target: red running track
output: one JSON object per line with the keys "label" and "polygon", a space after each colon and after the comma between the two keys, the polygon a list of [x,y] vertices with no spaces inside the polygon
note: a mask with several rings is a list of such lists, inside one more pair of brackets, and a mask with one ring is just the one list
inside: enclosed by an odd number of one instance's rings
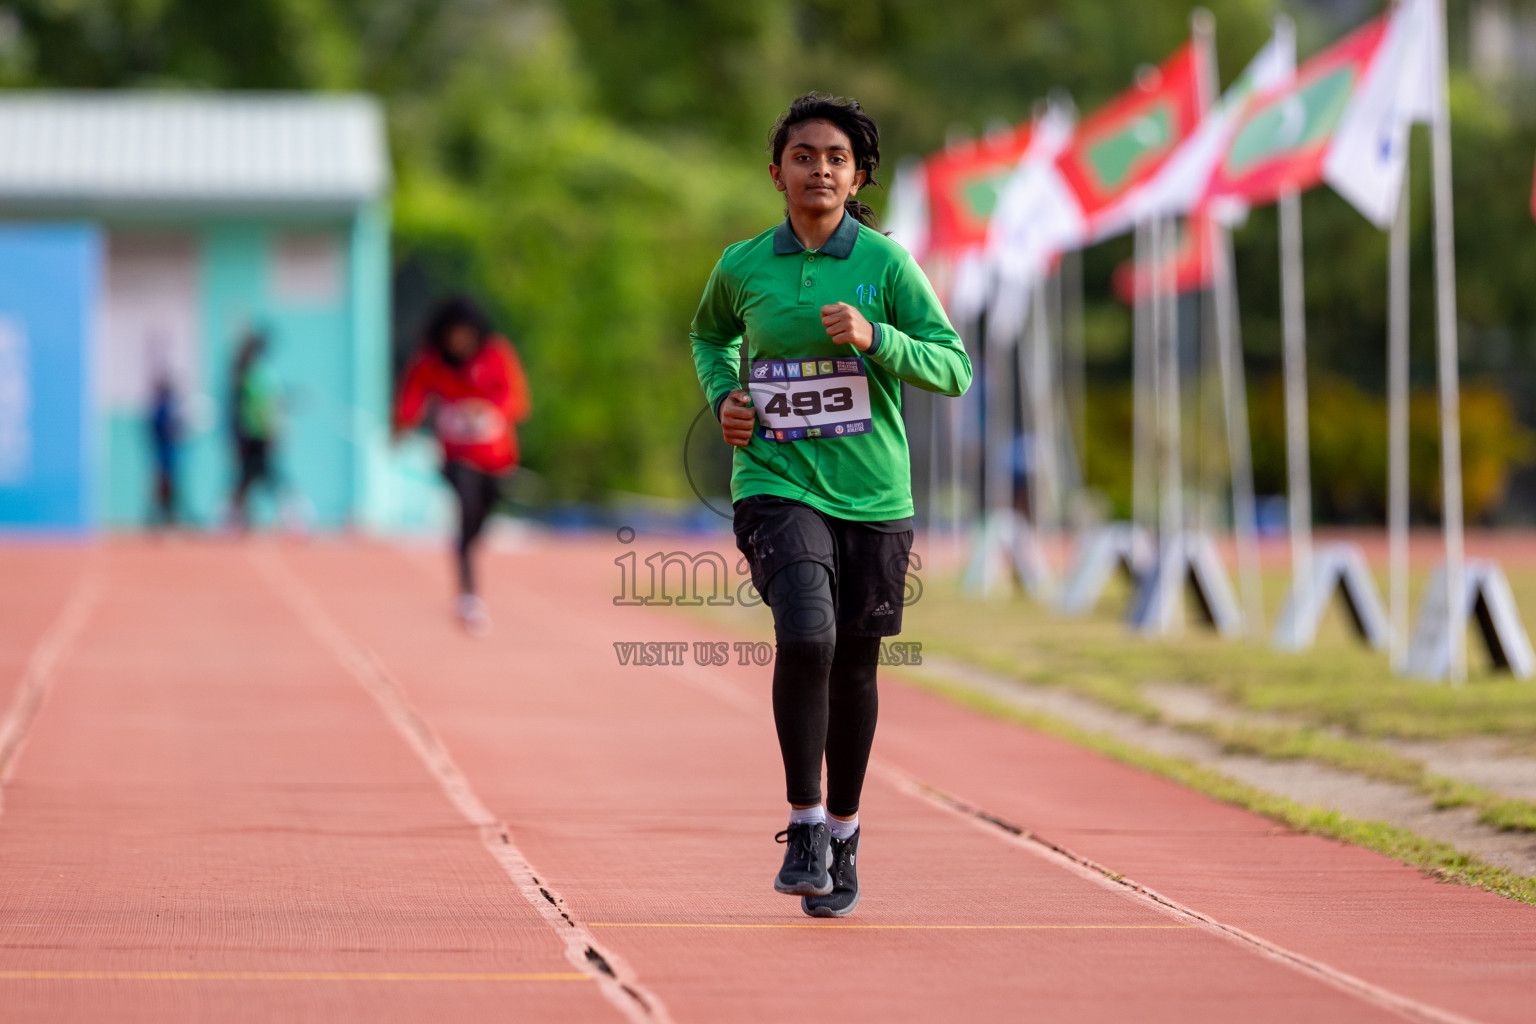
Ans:
{"label": "red running track", "polygon": [[[127,1020],[774,1021],[824,1013],[840,1021],[1012,1020],[1527,1021],[1536,973],[1536,909],[1436,881],[1370,852],[1279,830],[1272,823],[1028,730],[986,719],[885,678],[877,761],[866,795],[862,906],[847,922],[813,922],[770,887],[784,810],[763,667],[619,666],[614,641],[737,641],[667,609],[615,607],[618,543],[555,543],[493,558],[485,573],[499,627],[484,641],[462,637],[445,618],[446,561],[434,553],[360,544],[116,543],[90,548],[0,547],[0,729],[0,1008],[6,1021]],[[1030,831],[1021,837],[972,814],[975,810]]]}

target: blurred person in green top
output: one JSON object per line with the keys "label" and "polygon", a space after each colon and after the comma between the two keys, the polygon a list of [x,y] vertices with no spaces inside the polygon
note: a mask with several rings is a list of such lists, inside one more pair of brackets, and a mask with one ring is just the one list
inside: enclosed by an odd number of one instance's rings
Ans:
{"label": "blurred person in green top", "polygon": [[[873,739],[877,712],[876,673],[882,637],[899,634],[913,531],[909,452],[901,414],[901,384],[958,397],[972,380],[970,360],[924,274],[907,252],[876,229],[873,213],[854,196],[874,183],[879,161],[879,129],[857,102],[813,93],[797,98],[771,131],[769,175],[787,203],[784,222],[727,249],[709,278],[691,329],[692,351],[701,386],[721,422],[723,439],[736,447],[732,476],[735,534],[757,588],[773,612],[777,644],[772,700],[790,807],[790,825],[776,837],[788,846],[774,889],[801,897],[806,914],[841,918],[858,904],[859,799]],[[743,340],[747,345],[747,386],[739,380]],[[823,805],[820,771],[827,764],[827,798]]]}
{"label": "blurred person in green top", "polygon": [[231,429],[237,465],[237,481],[231,500],[231,519],[234,526],[242,531],[249,528],[248,502],[252,488],[259,483],[276,497],[277,481],[273,467],[274,449],[277,440],[280,408],[279,392],[264,358],[267,348],[267,339],[260,331],[252,330],[245,335],[237,351],[231,378]]}

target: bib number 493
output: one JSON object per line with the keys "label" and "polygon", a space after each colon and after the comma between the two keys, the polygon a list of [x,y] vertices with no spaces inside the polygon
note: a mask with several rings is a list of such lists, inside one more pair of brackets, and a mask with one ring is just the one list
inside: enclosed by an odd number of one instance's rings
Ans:
{"label": "bib number 493", "polygon": [[845,386],[836,386],[818,392],[811,390],[798,390],[791,394],[777,392],[764,407],[765,412],[779,416],[797,415],[802,416],[814,416],[824,412],[833,413],[849,411],[854,405],[852,388]]}
{"label": "bib number 493", "polygon": [[760,436],[775,443],[814,439],[832,439],[870,434],[873,428],[868,377],[862,359],[840,357],[832,359],[761,360],[753,361],[749,388],[760,415]]}

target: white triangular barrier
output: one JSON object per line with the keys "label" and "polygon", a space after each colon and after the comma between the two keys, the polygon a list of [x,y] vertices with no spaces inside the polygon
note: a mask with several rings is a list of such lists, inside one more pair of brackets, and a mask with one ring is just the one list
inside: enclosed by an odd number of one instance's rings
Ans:
{"label": "white triangular barrier", "polygon": [[[1520,618],[1506,577],[1497,562],[1470,559],[1465,566],[1463,593],[1455,611],[1454,628],[1464,630],[1474,618],[1496,669],[1509,671],[1518,679],[1530,679],[1536,672],[1536,658],[1527,632]],[[1422,604],[1408,653],[1407,670],[1412,675],[1435,680],[1446,678],[1450,674],[1451,650],[1449,629],[1453,625],[1447,611],[1447,584],[1445,568],[1441,565],[1432,578]]]}
{"label": "white triangular barrier", "polygon": [[1025,517],[1015,510],[990,513],[975,534],[963,581],[964,589],[972,595],[993,596],[1010,576],[1031,595],[1040,598],[1048,597],[1053,589],[1054,580],[1036,532]]}
{"label": "white triangular barrier", "polygon": [[1083,615],[1094,609],[1116,573],[1122,571],[1129,576],[1134,588],[1139,588],[1142,576],[1152,569],[1155,556],[1152,544],[1144,528],[1131,522],[1115,522],[1085,532],[1079,540],[1059,603],[1059,610],[1068,615]]}
{"label": "white triangular barrier", "polygon": [[1335,592],[1341,593],[1355,633],[1373,648],[1384,651],[1390,646],[1391,626],[1364,555],[1356,544],[1334,543],[1320,547],[1313,556],[1311,579],[1298,589],[1294,581],[1283,605],[1272,636],[1276,648],[1291,651],[1307,650],[1314,644],[1321,621]]}
{"label": "white triangular barrier", "polygon": [[1239,636],[1243,630],[1242,616],[1232,587],[1213,541],[1208,534],[1188,531],[1163,543],[1151,571],[1143,573],[1130,617],[1130,626],[1138,632],[1149,633],[1166,632],[1172,619],[1174,601],[1182,602],[1186,596],[1182,586],[1164,585],[1171,574],[1182,583],[1187,582],[1196,597],[1202,620],[1224,637]]}

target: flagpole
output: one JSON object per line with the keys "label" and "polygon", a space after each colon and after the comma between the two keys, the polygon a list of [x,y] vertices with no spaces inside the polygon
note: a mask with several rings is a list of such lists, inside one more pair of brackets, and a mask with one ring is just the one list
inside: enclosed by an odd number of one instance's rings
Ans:
{"label": "flagpole", "polygon": [[1449,672],[1453,685],[1460,685],[1466,678],[1466,644],[1459,613],[1464,591],[1464,551],[1461,450],[1459,419],[1459,377],[1451,166],[1446,48],[1446,24],[1443,0],[1433,0],[1433,13],[1438,25],[1438,105],[1431,132],[1436,245],[1437,343],[1447,600],[1445,609],[1450,656]]}
{"label": "flagpole", "polygon": [[1050,337],[1050,363],[1055,389],[1052,399],[1052,435],[1057,497],[1056,523],[1060,536],[1070,534],[1073,498],[1082,485],[1080,469],[1077,458],[1072,417],[1072,384],[1067,364],[1066,262],[1068,254],[1062,253],[1051,283],[1050,324],[1054,327]]}
{"label": "flagpole", "polygon": [[1209,236],[1203,230],[1196,236],[1196,223],[1192,219],[1185,224],[1192,243],[1198,247],[1202,286],[1197,292],[1198,340],[1198,369],[1197,386],[1198,430],[1196,450],[1197,510],[1191,518],[1194,530],[1211,535],[1219,528],[1221,519],[1217,511],[1223,482],[1223,470],[1218,450],[1224,445],[1219,407],[1223,402],[1221,391],[1223,380],[1219,372],[1214,295],[1206,278],[1210,269]]}
{"label": "flagpole", "polygon": [[[1051,348],[1049,314],[1045,281],[1042,273],[1034,278],[1032,298],[1030,352],[1032,366],[1030,396],[1034,478],[1032,501],[1035,510],[1034,527],[1043,557],[1049,559],[1050,542],[1054,539],[1059,500],[1053,393],[1055,386]],[[1042,586],[1050,587],[1049,580],[1042,580]],[[1042,597],[1049,599],[1052,595],[1045,593]]]}
{"label": "flagpole", "polygon": [[1086,352],[1083,315],[1084,307],[1084,285],[1082,252],[1074,249],[1063,257],[1062,272],[1064,295],[1061,330],[1064,356],[1068,371],[1064,373],[1064,395],[1071,432],[1072,453],[1078,467],[1078,482],[1080,487],[1085,486],[1087,468],[1086,387]]}
{"label": "flagpole", "polygon": [[1161,470],[1164,405],[1163,400],[1163,362],[1161,335],[1164,324],[1162,303],[1164,299],[1158,286],[1157,271],[1162,259],[1162,245],[1158,222],[1154,219],[1148,223],[1147,322],[1146,355],[1147,460],[1146,471],[1148,535],[1155,551],[1161,551],[1160,521]]}
{"label": "flagpole", "polygon": [[[1213,218],[1205,218],[1206,237],[1201,240],[1211,261],[1211,296],[1213,305],[1217,369],[1224,422],[1232,509],[1232,524],[1246,632],[1249,637],[1262,636],[1264,628],[1262,585],[1256,542],[1256,521],[1246,389],[1231,234]],[[1214,41],[1214,17],[1192,21],[1196,32],[1206,32],[1205,71],[1213,92],[1219,79]],[[1276,21],[1276,33],[1284,32],[1289,26]]]}
{"label": "flagpole", "polygon": [[1182,454],[1180,366],[1180,343],[1176,270],[1170,258],[1174,219],[1163,218],[1157,229],[1159,235],[1157,273],[1162,305],[1164,366],[1162,375],[1164,410],[1164,450],[1161,545],[1164,572],[1161,577],[1165,633],[1178,636],[1183,630],[1183,568],[1182,553],[1183,535]]}
{"label": "flagpole", "polygon": [[[940,441],[940,416],[942,405],[936,393],[929,393],[927,403],[928,413],[927,516],[927,556],[931,563],[937,561],[940,535],[939,518],[939,507],[941,491],[939,463]],[[936,571],[936,565],[929,565],[929,572]]]}
{"label": "flagpole", "polygon": [[981,450],[983,511],[979,541],[982,546],[982,593],[989,598],[994,595],[996,581],[996,562],[992,548],[998,530],[1002,528],[1006,489],[1011,488],[1011,469],[1008,457],[1011,450],[1011,426],[1006,415],[1005,396],[1007,392],[1003,346],[989,324],[980,331],[984,356],[982,438]]}
{"label": "flagpole", "polygon": [[[1286,190],[1279,199],[1283,321],[1283,357],[1287,451],[1290,542],[1292,559],[1292,623],[1303,620],[1301,602],[1307,599],[1312,575],[1311,505],[1305,339],[1305,316],[1300,199],[1294,188]],[[1295,647],[1297,637],[1276,637],[1283,646]]]}
{"label": "flagpole", "polygon": [[1223,384],[1222,388],[1233,507],[1233,524],[1247,632],[1251,636],[1262,636],[1264,627],[1263,597],[1256,538],[1257,532],[1245,377],[1230,233],[1211,219],[1208,229],[1212,237],[1213,287],[1216,308],[1218,360]]}
{"label": "flagpole", "polygon": [[[1192,518],[1195,531],[1208,532],[1214,524],[1210,521],[1219,487],[1211,434],[1216,417],[1211,408],[1214,395],[1213,382],[1219,387],[1222,379],[1211,370],[1215,355],[1215,332],[1213,304],[1206,278],[1209,270],[1209,233],[1195,234],[1196,221],[1191,217],[1185,221],[1186,236],[1196,256],[1200,285],[1198,293],[1196,403],[1197,416],[1195,489],[1197,508]],[[1219,74],[1215,45],[1216,17],[1204,7],[1193,10],[1190,16],[1191,35],[1200,64],[1198,99],[1202,121],[1209,117],[1219,88]]]}
{"label": "flagpole", "polygon": [[1150,288],[1142,277],[1143,268],[1148,267],[1153,255],[1151,251],[1151,227],[1148,222],[1140,221],[1136,223],[1133,268],[1133,458],[1132,522],[1152,534],[1155,526],[1151,505],[1154,485],[1151,474],[1154,457],[1149,449],[1155,433],[1155,418],[1151,404],[1153,361],[1149,354],[1152,344],[1150,325],[1152,301]]}
{"label": "flagpole", "polygon": [[966,316],[960,332],[975,369],[975,385],[952,403],[951,433],[953,498],[952,546],[957,565],[963,565],[967,554],[966,537],[972,533],[979,544],[985,513],[985,499],[981,492],[985,474],[982,467],[984,435],[982,417],[985,413],[986,359],[983,318],[979,313]]}
{"label": "flagpole", "polygon": [[[1193,248],[1199,273],[1196,306],[1195,408],[1196,412],[1194,512],[1190,517],[1193,530],[1202,533],[1211,532],[1214,500],[1219,488],[1211,434],[1215,417],[1211,410],[1213,394],[1211,365],[1215,357],[1214,316],[1207,278],[1208,264],[1207,237],[1195,233],[1196,220],[1186,213],[1185,230],[1186,240]],[[1214,16],[1207,8],[1193,9],[1190,16],[1191,35],[1200,68],[1198,99],[1201,122],[1209,117],[1220,84],[1214,41],[1216,24]]]}
{"label": "flagpole", "polygon": [[1408,519],[1409,475],[1408,452],[1409,411],[1408,398],[1409,374],[1409,203],[1408,175],[1405,158],[1404,178],[1390,237],[1388,390],[1389,394],[1389,597],[1391,625],[1391,666],[1398,673],[1406,672],[1408,643]]}
{"label": "flagpole", "polygon": [[962,550],[964,485],[963,476],[964,450],[962,434],[965,420],[964,400],[961,396],[946,402],[948,454],[950,489],[949,546],[950,563],[955,571],[961,571]]}

